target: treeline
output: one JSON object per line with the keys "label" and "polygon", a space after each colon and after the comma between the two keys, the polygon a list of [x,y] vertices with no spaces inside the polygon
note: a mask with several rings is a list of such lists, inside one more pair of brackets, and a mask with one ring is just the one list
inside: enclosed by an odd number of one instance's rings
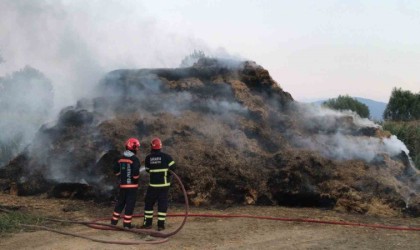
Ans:
{"label": "treeline", "polygon": [[385,121],[383,124],[383,129],[389,131],[400,139],[406,145],[410,152],[410,157],[412,158],[416,168],[420,169],[420,120],[415,121]]}
{"label": "treeline", "polygon": [[405,121],[420,120],[420,93],[411,93],[413,92],[403,90],[399,88],[394,88],[387,106],[384,112],[383,117],[385,121],[389,120],[392,121]]}
{"label": "treeline", "polygon": [[[383,114],[384,120],[382,124],[384,130],[387,130],[398,137],[406,145],[410,152],[410,156],[413,160],[416,167],[420,170],[420,93],[413,93],[409,91],[398,88],[394,88],[386,108]],[[343,96],[340,95],[338,98],[329,99],[323,103],[323,105],[336,110],[351,110],[355,112],[362,118],[369,118],[370,114],[369,109],[366,105],[358,101],[358,100],[347,95]]]}
{"label": "treeline", "polygon": [[351,97],[347,95],[343,96],[341,95],[337,98],[330,99],[324,102],[323,101],[323,105],[336,110],[350,110],[356,112],[360,117],[365,118],[369,118],[370,114],[370,112],[368,106]]}
{"label": "treeline", "polygon": [[402,141],[405,143],[410,152],[410,156],[413,160],[416,167],[420,170],[420,93],[414,93],[398,88],[394,88],[387,106],[382,117],[384,118],[383,129],[387,130],[398,137]]}

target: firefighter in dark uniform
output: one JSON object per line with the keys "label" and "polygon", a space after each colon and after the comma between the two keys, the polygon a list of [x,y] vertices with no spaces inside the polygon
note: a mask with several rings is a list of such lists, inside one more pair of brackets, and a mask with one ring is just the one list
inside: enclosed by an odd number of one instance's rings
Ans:
{"label": "firefighter in dark uniform", "polygon": [[174,161],[170,155],[161,152],[162,144],[161,140],[158,138],[154,138],[151,142],[151,153],[145,157],[145,169],[150,175],[150,180],[145,199],[144,218],[144,222],[142,228],[147,229],[151,229],[153,220],[153,207],[156,202],[158,203],[158,217],[157,219],[158,231],[165,230],[165,225],[166,215],[168,207],[168,193],[171,183],[171,175],[169,170],[174,170],[176,165]]}
{"label": "firefighter in dark uniform", "polygon": [[140,162],[136,155],[137,151],[139,150],[140,144],[139,140],[135,138],[131,138],[127,140],[125,146],[126,150],[124,152],[114,164],[113,170],[115,174],[120,177],[119,183],[119,193],[118,200],[114,209],[113,215],[111,221],[111,225],[116,225],[120,217],[122,211],[125,207],[125,210],[123,220],[123,226],[127,228],[132,228],[131,222],[137,195],[139,174],[140,172]]}

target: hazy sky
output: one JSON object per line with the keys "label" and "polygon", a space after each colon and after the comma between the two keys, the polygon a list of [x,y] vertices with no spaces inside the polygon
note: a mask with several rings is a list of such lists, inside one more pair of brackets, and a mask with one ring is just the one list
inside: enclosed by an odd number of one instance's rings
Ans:
{"label": "hazy sky", "polygon": [[170,1],[154,0],[144,4],[150,15],[168,23],[173,29],[203,40],[212,47],[223,47],[230,53],[237,54],[255,61],[268,69],[275,80],[298,100],[305,100],[323,97],[333,97],[344,94],[369,98],[381,101],[388,101],[392,88],[396,86],[416,92],[420,91],[420,0],[404,0],[394,1],[388,0],[366,1],[349,0],[293,1],[244,0],[232,1],[192,1],[184,0]]}
{"label": "hazy sky", "polygon": [[5,61],[0,64],[0,76],[29,64],[39,69],[52,79],[56,87],[57,99],[69,103],[89,89],[88,82],[94,82],[105,72],[118,68],[163,67],[177,67],[185,55],[198,48],[212,55],[230,55],[252,60],[269,70],[273,78],[296,99],[302,101],[334,97],[345,94],[387,102],[394,86],[415,92],[420,92],[420,0],[382,0],[372,1],[342,0],[298,1],[238,0],[178,0],[174,1],[106,0],[0,0],[0,54]]}

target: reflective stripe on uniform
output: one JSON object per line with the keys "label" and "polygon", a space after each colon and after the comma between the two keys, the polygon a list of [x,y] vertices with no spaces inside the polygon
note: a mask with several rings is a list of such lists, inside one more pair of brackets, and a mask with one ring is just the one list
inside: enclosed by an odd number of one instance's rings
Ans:
{"label": "reflective stripe on uniform", "polygon": [[125,220],[122,222],[127,223],[131,223],[131,219],[129,220]]}
{"label": "reflective stripe on uniform", "polygon": [[150,169],[151,174],[152,173],[161,172],[166,172],[169,170],[165,168],[166,169]]}
{"label": "reflective stripe on uniform", "polygon": [[173,161],[171,161],[168,165],[169,167],[173,165],[174,164],[176,163]]}
{"label": "reflective stripe on uniform", "polygon": [[116,212],[113,212],[113,215],[112,220],[119,220],[119,218],[120,214]]}
{"label": "reflective stripe on uniform", "polygon": [[152,187],[166,187],[170,186],[170,183],[167,183],[163,184],[148,184]]}
{"label": "reflective stripe on uniform", "polygon": [[124,184],[120,185],[120,188],[137,188],[138,186],[138,184]]}
{"label": "reflective stripe on uniform", "polygon": [[153,215],[154,211],[152,210],[145,210],[144,213],[144,217],[147,218],[153,218]]}
{"label": "reflective stripe on uniform", "polygon": [[134,162],[132,160],[126,159],[121,159],[117,161],[120,163],[126,163],[131,164]]}
{"label": "reflective stripe on uniform", "polygon": [[168,183],[167,178],[168,173],[169,169],[165,168],[163,169],[150,169],[149,173],[164,173],[164,183],[162,184],[154,184],[150,183],[148,184],[152,187],[165,187],[170,186],[170,183]]}
{"label": "reflective stripe on uniform", "polygon": [[158,212],[158,220],[161,221],[165,221],[166,219],[166,213],[164,212]]}

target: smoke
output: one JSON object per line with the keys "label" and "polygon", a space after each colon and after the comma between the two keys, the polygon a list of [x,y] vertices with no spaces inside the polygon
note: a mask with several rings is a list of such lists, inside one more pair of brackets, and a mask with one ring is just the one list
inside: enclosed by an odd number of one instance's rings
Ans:
{"label": "smoke", "polygon": [[0,167],[6,163],[24,148],[32,139],[35,133],[50,114],[52,105],[53,95],[51,81],[40,72],[30,67],[25,68],[10,75],[0,79],[0,129],[3,133],[0,133]]}
{"label": "smoke", "polygon": [[[164,112],[177,116],[181,116],[184,112],[191,111],[198,111],[203,113],[217,115],[221,120],[229,121],[232,114],[248,114],[248,109],[236,101],[232,89],[228,84],[204,83],[197,78],[186,78],[181,80],[177,83],[166,83],[162,82],[162,77],[175,78],[186,76],[190,73],[188,69],[178,69],[174,71],[162,69],[160,70],[144,70],[118,70],[110,73],[102,80],[97,91],[98,97],[106,99],[105,105],[92,105],[98,108],[94,112],[100,112],[108,118],[115,117],[115,115],[122,112],[129,113],[150,114]],[[225,67],[225,60],[222,60],[223,65],[217,67]]]}
{"label": "smoke", "polygon": [[[381,132],[381,127],[368,119],[363,118],[351,111],[336,111],[322,106],[299,103],[294,103],[291,108],[300,115],[294,117],[300,126],[299,133],[289,132],[292,143],[296,146],[316,151],[328,158],[338,160],[363,160],[367,162],[383,161],[383,156],[397,157],[402,160],[407,168],[402,172],[394,177],[394,180],[390,179],[390,183],[394,183],[396,191],[405,199],[407,208],[409,205],[410,197],[414,196],[419,190],[419,183],[414,181],[419,172],[414,166],[409,156],[409,151],[404,143],[395,136]],[[405,152],[405,157],[401,158],[402,152]]]}
{"label": "smoke", "polygon": [[[43,126],[37,136],[37,143],[29,148],[32,159],[36,159],[36,166],[27,166],[34,169],[42,168],[43,175],[48,179],[58,182],[78,182],[85,181],[102,185],[100,179],[104,177],[99,174],[91,174],[94,168],[94,164],[110,149],[115,149],[115,145],[104,143],[104,135],[98,132],[100,124],[104,121],[113,121],[119,129],[124,130],[141,122],[139,131],[145,135],[156,128],[156,123],[162,122],[167,123],[163,126],[170,130],[180,130],[174,119],[189,119],[195,123],[191,125],[196,132],[217,143],[221,143],[227,134],[226,126],[233,128],[238,126],[238,117],[248,117],[249,113],[248,109],[236,100],[232,88],[229,84],[217,82],[202,82],[209,72],[205,69],[183,68],[185,69],[166,69],[116,70],[106,75],[100,82],[96,89],[96,97],[80,99],[75,106],[69,106],[60,112],[58,121],[52,126]],[[117,119],[130,117],[129,124],[119,125]],[[187,77],[190,72],[196,72],[196,76]],[[176,81],[170,80],[177,77]]]}
{"label": "smoke", "polygon": [[83,97],[91,97],[96,83],[105,73],[114,69],[121,68],[174,67],[178,65],[182,58],[196,48],[208,51],[207,46],[201,41],[173,33],[165,28],[165,24],[147,15],[143,7],[139,1],[132,0],[124,1],[87,1],[41,0],[37,1],[27,0],[5,0],[0,2],[0,50],[5,61],[1,64],[0,75],[4,75],[29,65],[39,70],[52,80],[55,92],[54,109],[56,114],[61,108],[73,104],[77,100]]}
{"label": "smoke", "polygon": [[368,162],[374,161],[379,155],[386,154],[391,156],[396,156],[404,152],[408,155],[409,151],[403,142],[399,140],[396,136],[378,136],[377,134],[381,127],[368,119],[362,118],[352,111],[341,111],[332,110],[322,106],[296,103],[294,109],[301,115],[297,117],[303,133],[291,135],[294,144],[300,147],[307,148],[316,151],[329,158],[340,160],[362,159]]}
{"label": "smoke", "polygon": [[[51,85],[52,89],[30,87],[38,84],[20,84],[20,90],[7,90],[4,83],[0,86],[1,96],[0,102],[1,118],[0,126],[3,132],[0,137],[2,157],[7,154],[6,160],[20,151],[30,141],[41,124],[54,119],[62,108],[75,104],[78,99],[95,97],[97,93],[96,85],[106,72],[120,68],[141,68],[174,67],[178,65],[183,57],[195,49],[200,49],[211,55],[210,48],[200,40],[177,34],[167,29],[165,23],[148,16],[141,3],[136,0],[118,1],[46,0],[1,0],[0,5],[0,80],[8,81],[12,86],[16,82],[35,81],[33,76],[25,76],[26,80],[15,80],[16,72],[24,71],[29,68],[36,69]],[[48,111],[42,110],[45,99],[50,101],[47,106]],[[27,115],[16,115],[23,110]],[[19,100],[23,105],[15,105]]]}

